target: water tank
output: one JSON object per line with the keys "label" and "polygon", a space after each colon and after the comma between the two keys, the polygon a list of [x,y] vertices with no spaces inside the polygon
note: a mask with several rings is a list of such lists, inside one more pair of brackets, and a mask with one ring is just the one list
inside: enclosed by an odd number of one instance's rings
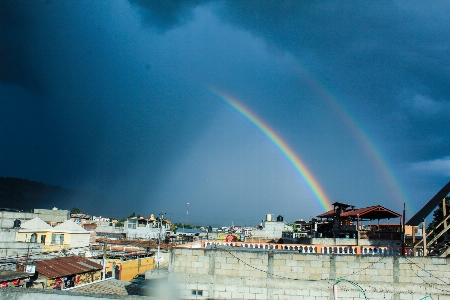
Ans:
{"label": "water tank", "polygon": [[20,228],[21,224],[21,220],[17,219],[15,221],[14,219],[13,228]]}
{"label": "water tank", "polygon": [[272,215],[271,214],[267,214],[266,217],[266,221],[272,221]]}
{"label": "water tank", "polygon": [[277,218],[277,222],[283,222],[283,216],[282,215],[278,215]]}

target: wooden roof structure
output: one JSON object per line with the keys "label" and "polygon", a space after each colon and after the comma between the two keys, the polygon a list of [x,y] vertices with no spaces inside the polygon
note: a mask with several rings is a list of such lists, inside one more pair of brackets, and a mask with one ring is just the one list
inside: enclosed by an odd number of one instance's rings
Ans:
{"label": "wooden roof structure", "polygon": [[406,224],[406,225],[417,226],[433,211],[435,210],[438,205],[442,203],[442,201],[450,192],[450,182],[448,182],[441,190],[422,207]]}
{"label": "wooden roof structure", "polygon": [[[375,205],[377,206],[372,206],[364,208],[354,209],[355,208],[340,213],[339,217],[342,219],[348,218],[349,219],[371,220],[389,219],[393,218],[397,218],[401,217],[401,215],[386,208],[380,205]],[[322,218],[335,218],[335,210],[333,209],[317,216],[317,217]]]}

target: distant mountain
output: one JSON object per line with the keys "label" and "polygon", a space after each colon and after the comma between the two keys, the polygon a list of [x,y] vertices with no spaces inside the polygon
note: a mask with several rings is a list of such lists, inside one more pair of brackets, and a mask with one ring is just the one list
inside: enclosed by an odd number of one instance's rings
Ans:
{"label": "distant mountain", "polygon": [[40,182],[32,181],[25,179],[6,177],[0,177],[0,208],[12,208],[27,211],[31,211],[35,208],[46,209],[51,209],[55,207],[69,210],[77,206],[81,211],[93,214],[101,214],[100,208],[100,204],[107,200],[106,197],[93,192],[83,191],[45,184]]}

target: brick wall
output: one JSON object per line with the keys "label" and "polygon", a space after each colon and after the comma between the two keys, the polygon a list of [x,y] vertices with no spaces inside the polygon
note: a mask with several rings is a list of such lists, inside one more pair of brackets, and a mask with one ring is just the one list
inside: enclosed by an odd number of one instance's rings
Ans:
{"label": "brick wall", "polygon": [[450,265],[447,258],[383,256],[304,254],[295,252],[265,251],[211,249],[188,249],[174,248],[171,253],[169,278],[178,282],[182,299],[292,299],[323,300],[333,299],[333,286],[338,280],[338,299],[364,299],[363,290],[369,299],[391,299],[406,300],[421,299],[426,296],[430,296],[434,299],[450,299]]}

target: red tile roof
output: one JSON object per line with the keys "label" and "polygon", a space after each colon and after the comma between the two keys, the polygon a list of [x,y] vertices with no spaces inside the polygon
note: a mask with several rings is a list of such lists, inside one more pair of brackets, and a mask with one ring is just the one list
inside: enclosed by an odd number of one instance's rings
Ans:
{"label": "red tile roof", "polygon": [[72,275],[84,273],[92,271],[102,270],[103,266],[82,257],[73,256],[71,257],[61,257],[48,260],[33,262],[36,266],[36,271],[41,275],[43,275],[49,278],[54,278]]}
{"label": "red tile roof", "polygon": [[[340,214],[340,218],[351,218],[370,219],[374,220],[375,219],[384,219],[397,218],[401,216],[401,215],[379,205],[375,205],[377,206],[372,206],[364,208],[348,210]],[[317,216],[321,218],[332,218],[334,215],[334,209]]]}

